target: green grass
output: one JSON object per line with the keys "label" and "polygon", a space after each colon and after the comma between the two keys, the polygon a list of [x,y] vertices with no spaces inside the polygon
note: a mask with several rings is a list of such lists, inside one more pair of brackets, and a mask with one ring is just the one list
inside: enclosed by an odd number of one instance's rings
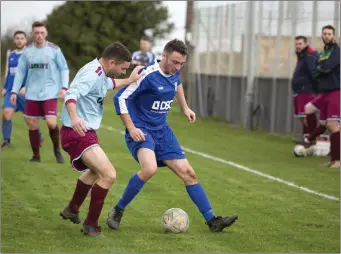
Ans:
{"label": "green grass", "polygon": [[[13,130],[13,147],[2,152],[2,215],[1,219],[2,229],[1,252],[197,252],[340,252],[340,201],[332,201],[238,169],[234,167],[191,154],[187,155],[208,195],[216,214],[225,215],[237,213],[240,217],[237,223],[223,233],[214,234],[209,231],[196,207],[188,197],[182,183],[166,168],[160,168],[158,173],[127,208],[120,231],[110,231],[105,224],[106,217],[111,208],[119,199],[129,179],[138,169],[138,165],[130,155],[121,134],[103,128],[97,131],[103,148],[117,170],[118,179],[108,195],[100,220],[104,237],[93,239],[80,234],[80,226],[66,222],[59,217],[59,211],[67,204],[73,193],[78,173],[72,170],[65,153],[67,163],[60,165],[55,163],[46,126],[42,127],[46,142],[42,150],[42,164],[30,164],[28,161],[31,156],[27,129],[19,113],[15,115]],[[189,125],[175,107],[170,114],[169,121],[183,146],[240,164],[326,194],[340,197],[340,171],[336,169],[327,169],[320,166],[327,159],[315,158],[294,158],[291,153],[293,145],[290,139],[257,132],[251,132],[231,127],[219,121],[198,119],[196,125]],[[188,213],[191,221],[189,231],[183,234],[163,234],[161,227],[161,217],[164,211],[172,207],[180,207]],[[107,102],[103,125],[123,129],[119,117],[114,114],[112,103]],[[89,202],[88,198],[81,209],[81,217],[85,218]]]}

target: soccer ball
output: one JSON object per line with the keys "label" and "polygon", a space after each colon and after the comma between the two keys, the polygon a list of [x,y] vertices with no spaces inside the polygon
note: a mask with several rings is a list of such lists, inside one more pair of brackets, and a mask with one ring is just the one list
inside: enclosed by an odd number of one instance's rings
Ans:
{"label": "soccer ball", "polygon": [[166,233],[183,233],[187,231],[189,227],[189,218],[186,212],[179,208],[170,208],[163,214],[162,218],[162,222],[163,228]]}
{"label": "soccer ball", "polygon": [[307,149],[302,145],[296,145],[293,150],[293,154],[297,157],[303,157],[307,155],[307,151],[306,151]]}

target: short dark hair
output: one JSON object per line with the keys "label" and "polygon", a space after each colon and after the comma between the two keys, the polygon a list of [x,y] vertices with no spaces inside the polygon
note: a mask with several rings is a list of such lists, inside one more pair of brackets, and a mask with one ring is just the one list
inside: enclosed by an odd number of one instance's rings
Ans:
{"label": "short dark hair", "polygon": [[306,44],[307,40],[307,37],[302,35],[298,35],[300,36],[296,36],[295,39],[296,40],[303,40]]}
{"label": "short dark hair", "polygon": [[26,38],[26,33],[25,32],[21,30],[17,30],[16,32],[15,30],[13,37],[16,37],[16,35],[21,34],[23,34]]}
{"label": "short dark hair", "polygon": [[188,52],[188,48],[187,47],[183,41],[176,39],[174,39],[170,41],[165,45],[164,50],[165,53],[170,54],[173,52],[177,52],[184,56],[187,56]]}
{"label": "short dark hair", "polygon": [[32,25],[32,30],[36,27],[45,27],[46,29],[46,25],[42,22],[38,21],[35,21]]}
{"label": "short dark hair", "polygon": [[119,62],[123,62],[123,61],[127,62],[131,62],[132,58],[132,56],[129,50],[122,44],[118,42],[115,42],[107,47],[104,51],[102,55],[102,58],[108,60],[114,60]]}
{"label": "short dark hair", "polygon": [[151,42],[151,38],[148,36],[142,36],[140,40],[142,40],[146,41]]}
{"label": "short dark hair", "polygon": [[327,25],[322,28],[322,33],[324,29],[330,29],[334,32],[332,33],[335,34],[335,28],[331,25]]}

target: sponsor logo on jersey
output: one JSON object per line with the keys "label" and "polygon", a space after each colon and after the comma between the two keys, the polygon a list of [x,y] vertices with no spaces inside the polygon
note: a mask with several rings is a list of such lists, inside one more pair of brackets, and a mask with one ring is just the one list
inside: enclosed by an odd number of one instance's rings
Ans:
{"label": "sponsor logo on jersey", "polygon": [[171,108],[173,101],[174,100],[169,100],[171,101],[154,101],[152,105],[152,110],[151,110],[152,112],[163,113],[167,113]]}
{"label": "sponsor logo on jersey", "polygon": [[30,69],[48,69],[48,64],[42,63],[31,63],[29,66]]}

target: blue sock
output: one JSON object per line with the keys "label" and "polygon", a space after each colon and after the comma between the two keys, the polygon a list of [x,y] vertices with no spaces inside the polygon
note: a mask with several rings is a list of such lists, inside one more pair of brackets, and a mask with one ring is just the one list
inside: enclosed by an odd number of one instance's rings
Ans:
{"label": "blue sock", "polygon": [[6,141],[10,142],[11,135],[12,129],[12,120],[3,120],[2,128],[3,138]]}
{"label": "blue sock", "polygon": [[137,174],[134,174],[131,178],[121,198],[117,204],[117,207],[124,210],[127,205],[132,201],[142,188],[145,183],[145,182],[142,181]]}
{"label": "blue sock", "polygon": [[40,137],[40,140],[43,141],[44,139],[42,134],[40,130],[40,128],[38,128],[39,133]]}
{"label": "blue sock", "polygon": [[186,186],[186,189],[189,195],[192,200],[197,206],[199,210],[202,214],[206,221],[207,222],[209,222],[213,217],[214,219],[215,215],[212,210],[210,203],[206,194],[200,183],[197,183],[197,184]]}

